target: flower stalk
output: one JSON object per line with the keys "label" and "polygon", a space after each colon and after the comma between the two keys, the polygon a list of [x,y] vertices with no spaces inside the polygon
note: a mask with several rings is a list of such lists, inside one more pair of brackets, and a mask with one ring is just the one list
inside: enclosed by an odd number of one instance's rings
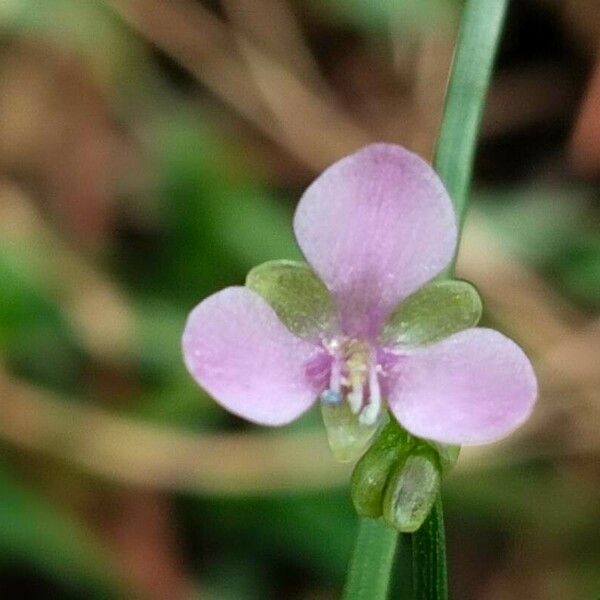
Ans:
{"label": "flower stalk", "polygon": [[[465,220],[477,138],[494,60],[508,5],[508,0],[467,0],[464,6],[434,163],[434,167],[452,198],[460,228]],[[367,597],[371,600],[386,599],[394,560],[390,558],[395,551],[398,534],[382,522],[362,517],[359,532],[344,593],[345,600],[356,600]],[[448,597],[445,539],[441,498],[439,497],[422,527],[412,535],[413,593],[416,600],[444,600]],[[454,260],[445,274],[450,277],[454,270]]]}
{"label": "flower stalk", "polygon": [[363,518],[360,524],[355,548],[368,551],[354,552],[348,572],[344,594],[344,598],[352,598],[352,600],[373,600],[387,597],[390,580],[389,574],[392,568],[398,540],[397,532],[388,526],[381,520]]}

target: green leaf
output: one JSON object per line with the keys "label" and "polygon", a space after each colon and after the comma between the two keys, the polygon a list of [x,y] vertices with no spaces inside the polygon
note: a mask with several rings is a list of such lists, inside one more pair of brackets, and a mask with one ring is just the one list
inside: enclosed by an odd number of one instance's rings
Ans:
{"label": "green leaf", "polygon": [[357,512],[361,516],[375,518],[381,516],[383,511],[382,506],[384,490],[394,466],[400,462],[412,446],[413,440],[411,436],[392,419],[382,431],[375,442],[356,465],[352,475],[351,491],[353,503]]}
{"label": "green leaf", "polygon": [[419,290],[401,303],[391,315],[384,327],[381,338],[384,343],[414,346],[422,345],[438,341],[454,333],[476,325],[482,315],[482,304],[477,290],[470,284],[464,281],[452,280],[434,281]]}
{"label": "green leaf", "polygon": [[422,527],[412,535],[413,579],[413,600],[447,600],[448,594],[446,552],[445,535],[441,497],[438,493],[434,506]]}
{"label": "green leaf", "polygon": [[419,529],[429,514],[438,495],[441,481],[441,471],[436,451],[428,446],[423,445],[411,451],[405,460],[400,463],[392,474],[388,483],[383,501],[383,515],[385,520],[398,531],[412,533]]}
{"label": "green leaf", "polygon": [[324,332],[331,331],[335,325],[336,313],[333,299],[326,287],[306,263],[284,260],[277,260],[264,263],[252,269],[247,275],[246,286],[261,295],[273,308],[283,323],[296,335],[307,338],[313,338]]}

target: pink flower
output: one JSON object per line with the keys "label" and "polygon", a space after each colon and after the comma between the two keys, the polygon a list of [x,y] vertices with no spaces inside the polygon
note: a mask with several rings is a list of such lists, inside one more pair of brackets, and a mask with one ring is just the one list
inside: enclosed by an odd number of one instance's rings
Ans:
{"label": "pink flower", "polygon": [[537,382],[528,358],[516,344],[495,330],[475,327],[482,310],[475,288],[465,282],[434,280],[449,265],[457,245],[457,223],[450,198],[433,169],[417,156],[396,145],[374,144],[332,165],[307,189],[298,206],[294,220],[295,235],[308,264],[277,261],[256,267],[249,275],[246,287],[229,287],[202,301],[190,314],[183,337],[185,364],[196,381],[229,411],[256,423],[273,426],[288,423],[309,409],[320,396],[324,407],[345,408],[342,419],[373,430],[387,407],[403,427],[416,436],[447,444],[482,444],[504,437],[528,419],[537,395]]}

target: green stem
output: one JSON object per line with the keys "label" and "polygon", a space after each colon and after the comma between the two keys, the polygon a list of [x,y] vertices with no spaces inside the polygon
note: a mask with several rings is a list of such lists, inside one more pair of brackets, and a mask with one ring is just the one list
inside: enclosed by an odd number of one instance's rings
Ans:
{"label": "green stem", "polygon": [[467,0],[463,12],[445,104],[442,122],[434,159],[434,168],[444,183],[453,201],[461,228],[465,218],[478,132],[491,76],[493,64],[509,0]]}
{"label": "green stem", "polygon": [[[446,186],[453,201],[461,228],[465,218],[477,137],[494,60],[509,0],[466,0],[463,11],[434,163],[434,167]],[[344,593],[345,600],[384,600],[387,596],[397,538],[397,534],[381,522],[362,518]],[[414,596],[416,600],[444,600],[448,597],[445,540],[441,499],[438,498],[430,516],[418,532],[412,535]],[[446,274],[452,275],[454,262]]]}
{"label": "green stem", "polygon": [[384,521],[364,518],[360,522],[358,535],[348,573],[344,594],[344,600],[373,600],[386,598],[390,581],[390,575],[398,538],[397,532],[386,525]]}

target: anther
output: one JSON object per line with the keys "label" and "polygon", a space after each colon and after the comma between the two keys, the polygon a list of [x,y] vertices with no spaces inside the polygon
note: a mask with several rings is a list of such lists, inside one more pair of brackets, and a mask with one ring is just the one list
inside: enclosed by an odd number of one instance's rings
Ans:
{"label": "anther", "polygon": [[343,401],[343,397],[339,391],[338,392],[328,389],[321,393],[320,398],[321,402],[327,405],[334,406],[340,405]]}

